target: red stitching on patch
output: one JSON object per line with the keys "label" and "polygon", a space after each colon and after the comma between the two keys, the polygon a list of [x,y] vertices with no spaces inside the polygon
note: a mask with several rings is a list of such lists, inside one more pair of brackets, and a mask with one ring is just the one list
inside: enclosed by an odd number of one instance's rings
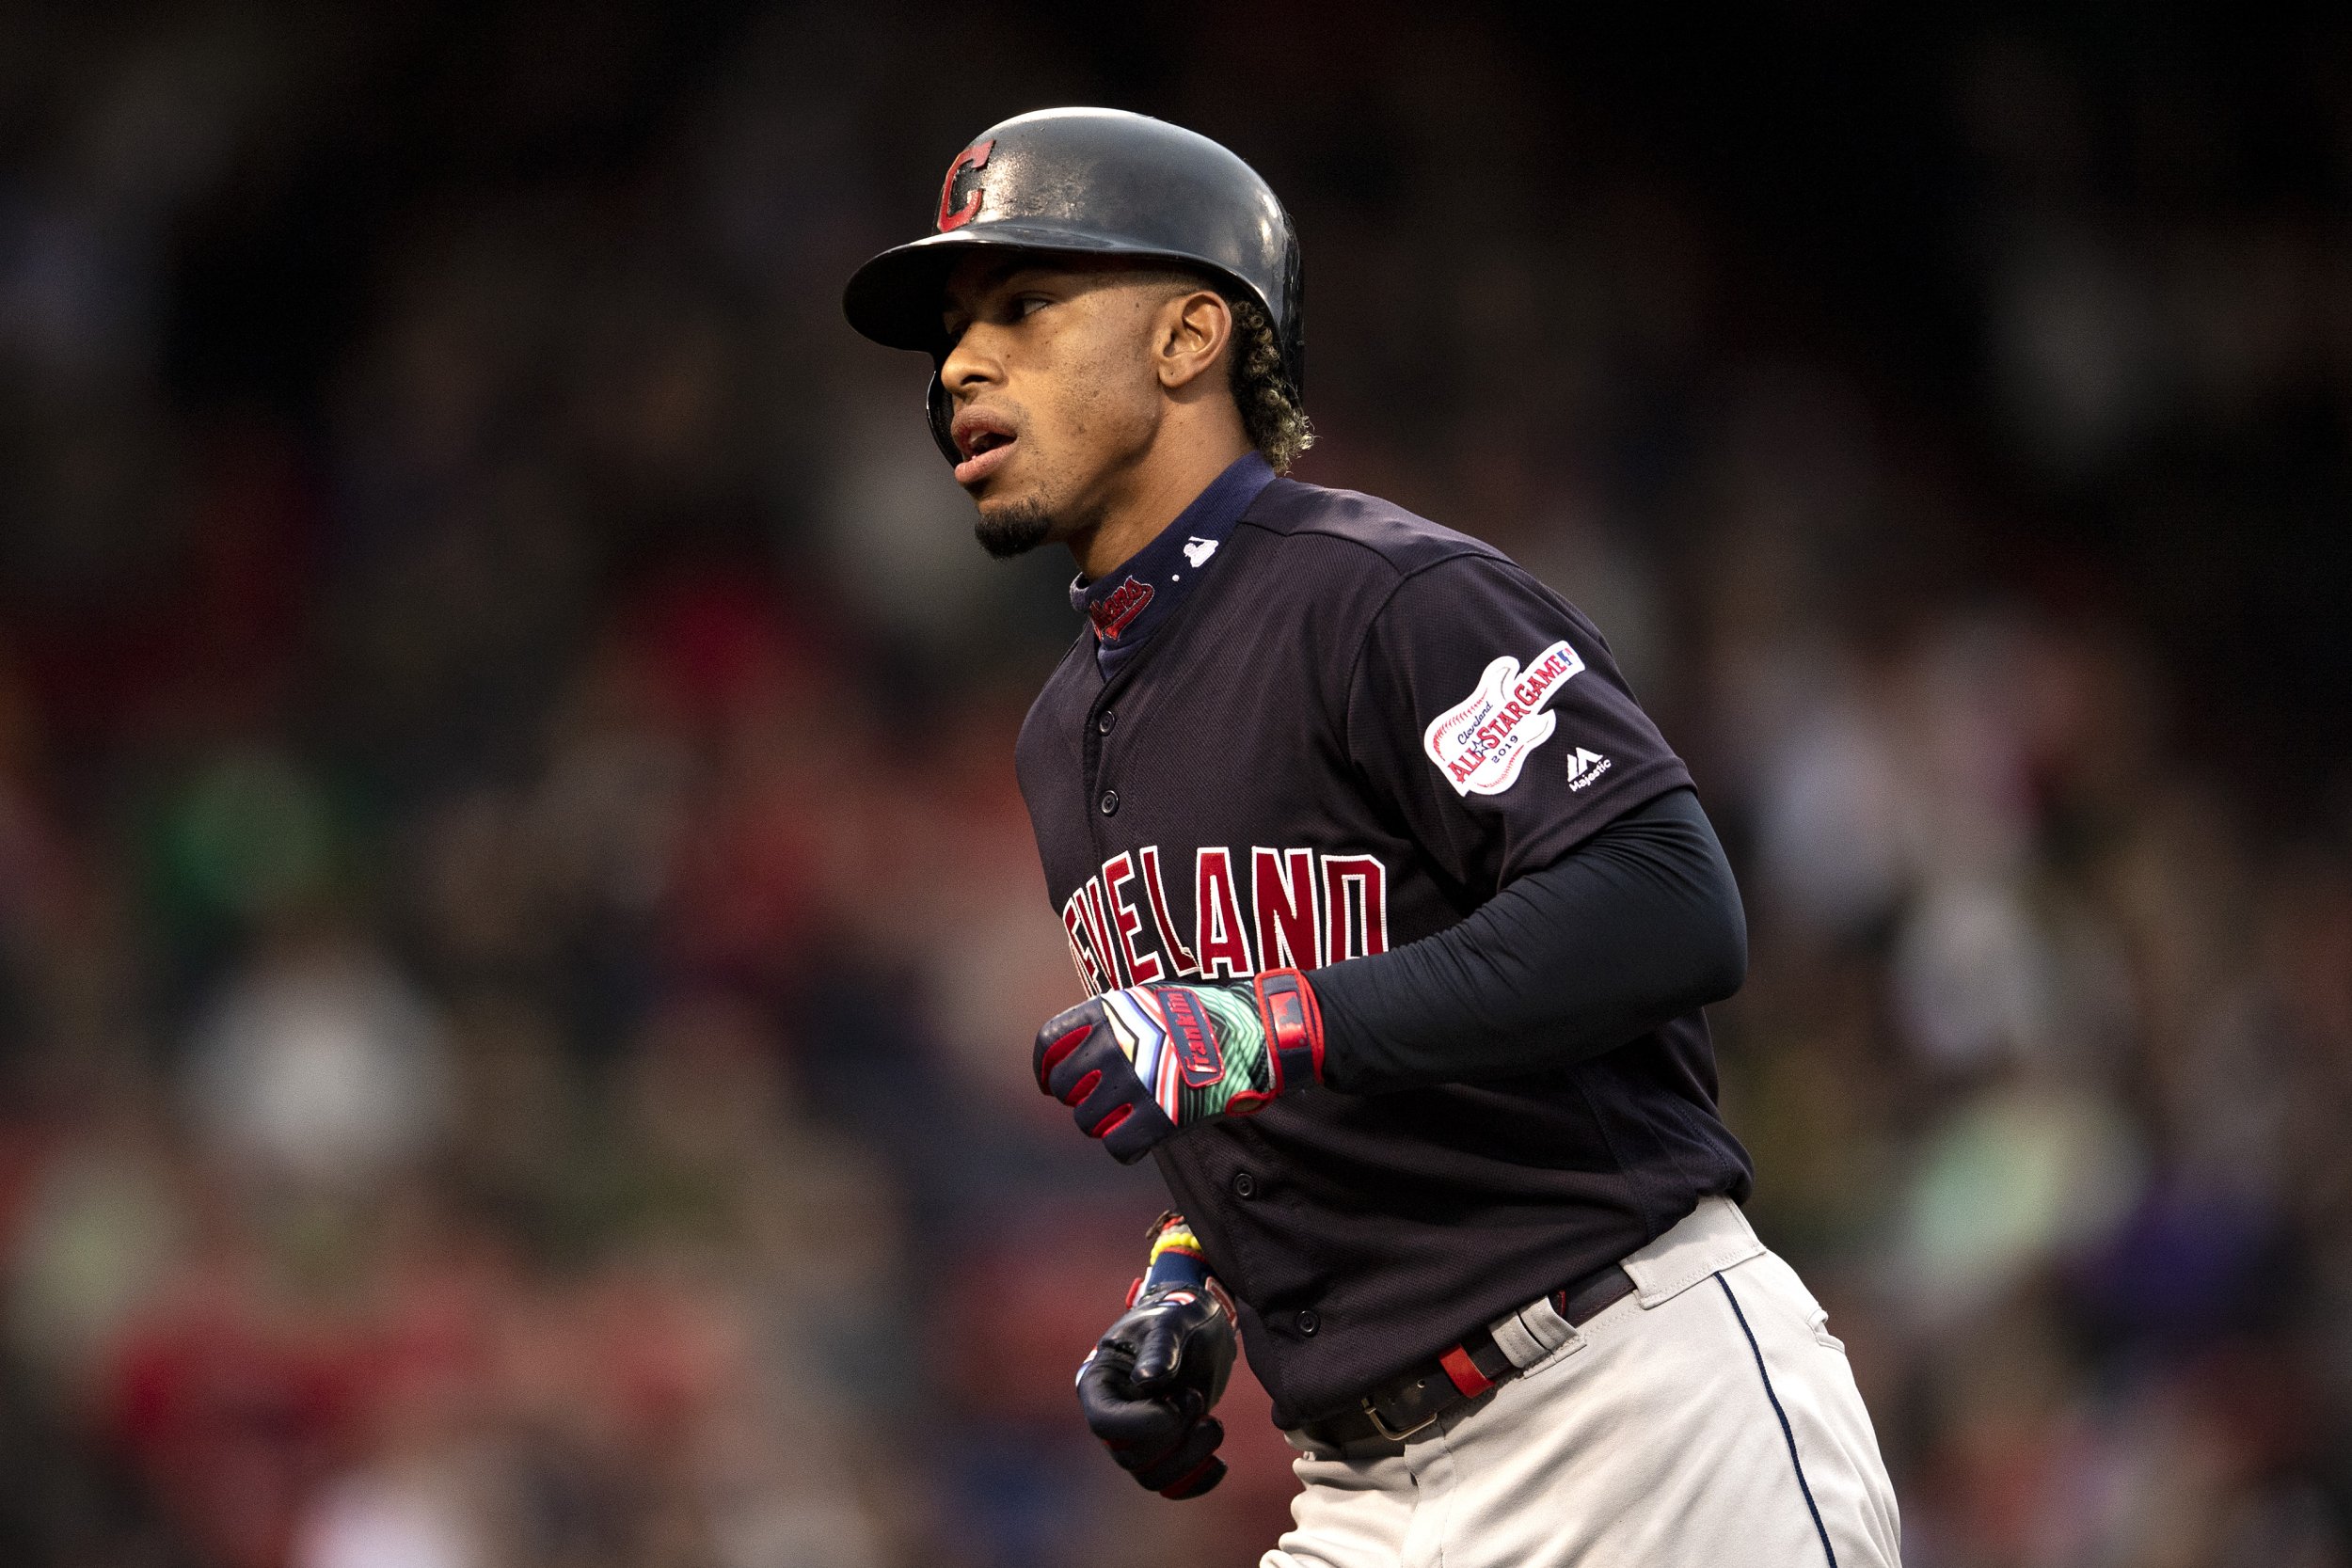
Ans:
{"label": "red stitching on patch", "polygon": [[1152,587],[1130,575],[1106,597],[1089,608],[1088,614],[1101,641],[1115,642],[1133,620],[1155,596]]}

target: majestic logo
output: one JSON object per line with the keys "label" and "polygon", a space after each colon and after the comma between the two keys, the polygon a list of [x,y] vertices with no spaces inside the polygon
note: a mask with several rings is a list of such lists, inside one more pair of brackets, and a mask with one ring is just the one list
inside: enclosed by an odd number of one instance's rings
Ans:
{"label": "majestic logo", "polygon": [[980,211],[984,193],[976,180],[961,206],[954,202],[954,192],[959,176],[968,169],[977,171],[985,166],[993,150],[993,138],[977,143],[961,152],[951,164],[944,180],[936,222],[936,230],[944,233],[960,228],[970,222]]}
{"label": "majestic logo", "polygon": [[1109,594],[1089,608],[1089,616],[1100,639],[1104,641],[1116,641],[1126,627],[1152,598],[1155,591],[1149,584],[1130,576]]}
{"label": "majestic logo", "polygon": [[1470,696],[1434,720],[1424,732],[1424,751],[1458,794],[1499,794],[1515,784],[1529,753],[1552,736],[1557,719],[1543,710],[1561,684],[1584,669],[1581,657],[1562,640],[1538,653],[1523,673],[1518,659],[1505,655],[1489,663]]}
{"label": "majestic logo", "polygon": [[1216,552],[1219,541],[1192,536],[1183,547],[1183,551],[1189,564],[1196,569],[1200,568]]}
{"label": "majestic logo", "polygon": [[1580,791],[1593,783],[1612,766],[1612,759],[1579,746],[1566,764],[1566,775],[1572,791]]}

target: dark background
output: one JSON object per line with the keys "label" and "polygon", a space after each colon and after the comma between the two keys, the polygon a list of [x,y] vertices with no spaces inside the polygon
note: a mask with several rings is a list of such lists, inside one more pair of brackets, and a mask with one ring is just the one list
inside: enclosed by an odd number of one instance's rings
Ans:
{"label": "dark background", "polygon": [[946,160],[994,119],[1063,102],[1160,113],[1233,146],[1291,204],[1308,254],[1311,481],[1375,490],[1506,547],[1596,616],[1735,847],[1756,937],[1750,986],[1715,1017],[1730,1118],[1759,1159],[1756,1221],[1828,1303],[1873,1408],[1917,1564],[2338,1564],[2352,1560],[2352,27],[2220,9],[1977,8],[1910,17],[1829,3],[1585,19],[1478,7],[1201,7],[1176,18],[1056,7],[549,5],[0,8],[0,1550],[11,1562],[250,1567],[1244,1563],[1280,1528],[1290,1481],[1254,1386],[1232,1396],[1233,1479],[1183,1508],[1136,1493],[1077,1429],[1066,1380],[1136,1270],[1156,1185],[1079,1146],[1025,1081],[1028,1031],[1076,994],[1009,777],[1012,729],[1073,626],[1059,559],[988,563],[919,421],[922,366],[849,333],[837,293],[857,261],[923,230]]}

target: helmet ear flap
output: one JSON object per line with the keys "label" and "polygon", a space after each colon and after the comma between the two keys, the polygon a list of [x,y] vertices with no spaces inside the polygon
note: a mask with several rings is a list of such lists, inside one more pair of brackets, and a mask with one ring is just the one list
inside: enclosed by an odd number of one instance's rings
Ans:
{"label": "helmet ear flap", "polygon": [[943,455],[952,466],[960,463],[962,459],[953,437],[951,426],[953,408],[938,370],[934,369],[926,391],[926,412],[930,434]]}

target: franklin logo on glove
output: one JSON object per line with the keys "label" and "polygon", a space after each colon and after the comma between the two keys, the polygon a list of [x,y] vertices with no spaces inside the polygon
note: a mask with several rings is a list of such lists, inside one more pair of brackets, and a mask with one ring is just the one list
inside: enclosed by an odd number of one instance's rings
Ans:
{"label": "franklin logo on glove", "polygon": [[1188,1087],[1202,1088],[1214,1085],[1224,1075],[1223,1058],[1211,1024],[1193,993],[1180,987],[1168,988],[1157,996],[1169,1029],[1183,1083]]}

